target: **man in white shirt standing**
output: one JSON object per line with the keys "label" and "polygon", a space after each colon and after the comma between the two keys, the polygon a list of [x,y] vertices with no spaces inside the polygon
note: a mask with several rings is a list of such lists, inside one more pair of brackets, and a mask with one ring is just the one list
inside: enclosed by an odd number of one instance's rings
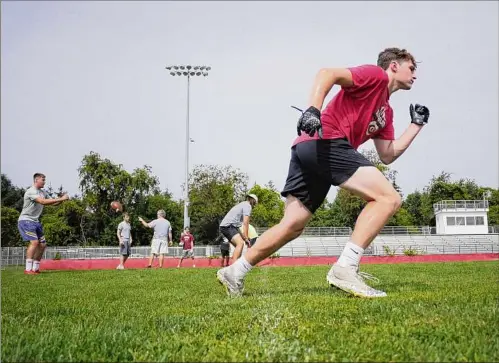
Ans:
{"label": "man in white shirt standing", "polygon": [[154,257],[159,255],[159,267],[162,268],[164,259],[164,255],[168,252],[168,246],[172,241],[172,231],[170,222],[165,218],[166,214],[164,210],[158,210],[157,215],[157,219],[147,223],[140,216],[138,219],[145,227],[154,229],[154,233],[152,241],[151,250],[151,255],[149,259],[149,263],[147,267],[151,269]]}

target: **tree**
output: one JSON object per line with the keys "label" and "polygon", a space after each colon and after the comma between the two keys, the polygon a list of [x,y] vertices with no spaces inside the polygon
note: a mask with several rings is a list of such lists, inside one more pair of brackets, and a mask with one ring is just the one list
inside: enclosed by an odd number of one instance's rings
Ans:
{"label": "tree", "polygon": [[93,230],[88,232],[92,237],[98,239],[100,244],[110,245],[116,243],[116,228],[122,217],[109,209],[110,201],[117,200],[122,202],[127,212],[134,213],[144,213],[146,206],[146,197],[159,192],[157,176],[152,175],[151,168],[147,165],[130,173],[123,169],[122,165],[115,164],[108,159],[103,159],[96,152],[91,152],[83,157],[82,163],[78,170],[80,179],[80,188],[82,192],[82,198],[85,208],[89,211],[91,218],[90,224]]}
{"label": "tree", "polygon": [[[1,205],[1,237],[2,247],[8,247],[23,246],[24,244],[21,237],[17,227],[18,219],[20,213],[16,209]],[[3,174],[2,179],[3,181]]]}
{"label": "tree", "polygon": [[329,202],[326,199],[316,211],[309,222],[307,226],[310,227],[343,227],[344,225],[340,219],[340,213],[336,213],[336,211],[334,208],[334,202]]}
{"label": "tree", "polygon": [[499,225],[499,189],[488,188],[484,188],[482,193],[490,192],[490,198],[488,198],[489,202],[488,223],[490,225]]}
{"label": "tree", "polygon": [[11,181],[6,175],[2,173],[1,176],[1,205],[12,208],[20,212],[21,212],[23,205],[23,200],[25,189],[14,186]]}
{"label": "tree", "polygon": [[341,226],[354,228],[358,216],[366,204],[364,200],[354,195],[348,191],[343,189],[339,189],[335,199],[331,206],[331,212],[333,221],[336,226]]}
{"label": "tree", "polygon": [[409,194],[406,198],[403,203],[403,207],[408,213],[411,216],[413,225],[418,226],[425,226],[430,225],[431,220],[433,216],[433,210],[430,205],[428,195],[417,190],[413,193]]}
{"label": "tree", "polygon": [[257,227],[271,227],[279,223],[284,214],[284,202],[281,198],[280,194],[276,189],[273,183],[271,181],[263,187],[257,184],[252,187],[249,192],[255,194],[258,198],[258,203],[252,211],[251,220],[251,224]]}
{"label": "tree", "polygon": [[189,177],[189,184],[190,214],[192,230],[196,235],[198,241],[208,243],[214,241],[218,236],[218,230],[219,224],[227,212],[238,202],[243,201],[247,191],[248,176],[239,170],[229,166],[223,167],[215,165],[199,165],[194,167]]}
{"label": "tree", "polygon": [[[41,221],[44,227],[45,236],[50,245],[58,246],[65,245],[84,245],[89,244],[92,237],[98,240],[98,237],[88,231],[92,231],[92,227],[88,228],[88,222],[91,218],[91,214],[85,210],[83,203],[80,199],[75,199],[68,200],[57,206],[46,206],[41,217]],[[64,194],[61,187],[57,195]]]}

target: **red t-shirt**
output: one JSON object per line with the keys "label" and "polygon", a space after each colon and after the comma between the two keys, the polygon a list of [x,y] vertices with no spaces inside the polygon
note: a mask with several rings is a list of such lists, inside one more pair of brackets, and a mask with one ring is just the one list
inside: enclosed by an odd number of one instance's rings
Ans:
{"label": "red t-shirt", "polygon": [[[355,150],[370,138],[378,138],[388,140],[394,140],[393,111],[389,104],[388,76],[382,68],[374,65],[365,65],[349,68],[352,74],[353,86],[341,89],[328,104],[321,114],[322,131],[324,139],[346,138]],[[302,135],[296,138],[293,145],[309,140],[318,139],[317,132],[312,138],[302,131]]]}
{"label": "red t-shirt", "polygon": [[181,236],[181,242],[183,242],[183,249],[186,250],[191,249],[194,241],[194,238],[192,234],[188,233],[183,233]]}

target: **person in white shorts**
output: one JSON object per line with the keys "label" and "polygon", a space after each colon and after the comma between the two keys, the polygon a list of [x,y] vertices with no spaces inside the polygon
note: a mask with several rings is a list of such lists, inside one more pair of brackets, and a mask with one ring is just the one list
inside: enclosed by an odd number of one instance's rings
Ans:
{"label": "person in white shorts", "polygon": [[159,267],[162,268],[164,259],[164,255],[168,253],[168,246],[171,245],[172,239],[172,231],[170,222],[165,218],[166,214],[164,210],[158,210],[157,215],[157,219],[147,223],[140,216],[138,219],[145,227],[154,229],[154,233],[152,241],[151,250],[151,255],[149,259],[149,263],[147,267],[151,268],[153,263],[154,257],[159,255]]}

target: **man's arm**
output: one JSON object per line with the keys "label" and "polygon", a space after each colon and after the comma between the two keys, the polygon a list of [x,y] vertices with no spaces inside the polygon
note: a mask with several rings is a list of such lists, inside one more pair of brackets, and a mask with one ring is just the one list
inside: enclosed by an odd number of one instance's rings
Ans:
{"label": "man's arm", "polygon": [[243,237],[244,241],[248,241],[249,240],[248,235],[249,227],[249,223],[250,217],[248,216],[244,216],[243,219],[243,229],[242,227]]}
{"label": "man's arm", "polygon": [[169,245],[171,246],[173,243],[172,233],[172,229],[170,227],[168,235],[169,237]]}
{"label": "man's arm", "polygon": [[373,139],[378,154],[382,162],[387,165],[393,163],[396,159],[402,155],[412,142],[421,130],[422,126],[411,124],[399,138],[394,140]]}
{"label": "man's arm", "polygon": [[122,243],[121,234],[120,235],[121,231],[121,228],[118,227],[117,232],[117,236],[120,244]]}
{"label": "man's arm", "polygon": [[352,74],[348,68],[324,68],[317,73],[309,100],[309,105],[321,110],[326,97],[335,84],[344,87],[348,87],[353,86],[353,81]]}
{"label": "man's arm", "polygon": [[375,146],[382,162],[385,164],[390,164],[403,154],[421,130],[423,126],[427,124],[430,113],[428,107],[416,104],[414,107],[411,103],[410,108],[411,123],[409,126],[401,136],[396,140],[392,140],[374,139]]}
{"label": "man's arm", "polygon": [[46,205],[57,205],[69,199],[69,195],[66,194],[61,197],[53,199],[47,199],[39,196],[34,199],[34,201],[45,206]]}
{"label": "man's arm", "polygon": [[138,217],[138,219],[144,227],[151,228],[148,223],[143,220],[142,217]]}
{"label": "man's arm", "polygon": [[333,86],[333,85],[337,84],[343,87],[348,87],[353,86],[353,77],[351,71],[346,68],[329,68],[327,69],[321,69],[316,76],[309,100],[309,107],[302,114],[298,121],[297,128],[297,134],[300,136],[303,131],[310,136],[313,137],[316,131],[322,140],[321,110],[325,99]]}

